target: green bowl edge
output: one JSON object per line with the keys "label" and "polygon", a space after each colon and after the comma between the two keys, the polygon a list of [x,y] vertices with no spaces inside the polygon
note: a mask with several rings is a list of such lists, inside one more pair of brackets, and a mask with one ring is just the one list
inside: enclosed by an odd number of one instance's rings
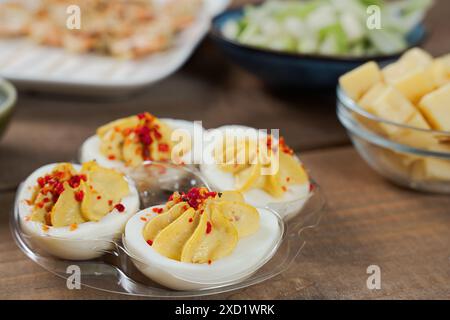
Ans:
{"label": "green bowl edge", "polygon": [[0,90],[5,93],[6,99],[0,106],[0,138],[6,128],[11,117],[14,106],[17,100],[17,92],[14,86],[8,81],[4,79],[0,78]]}

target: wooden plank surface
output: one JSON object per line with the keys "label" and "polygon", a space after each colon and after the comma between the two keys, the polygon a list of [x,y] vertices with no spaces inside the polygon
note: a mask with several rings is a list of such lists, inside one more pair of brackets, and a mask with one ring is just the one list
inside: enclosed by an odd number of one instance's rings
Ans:
{"label": "wooden plank surface", "polygon": [[[333,92],[274,92],[250,75],[229,64],[210,42],[206,41],[186,66],[173,76],[131,98],[118,101],[101,101],[45,95],[21,94],[14,119],[6,135],[0,142],[0,209],[0,298],[44,299],[71,298],[81,299],[96,298],[127,298],[86,288],[76,292],[66,289],[64,280],[50,274],[26,258],[16,247],[11,238],[8,225],[8,211],[11,207],[16,186],[35,168],[46,163],[76,159],[78,147],[85,138],[92,134],[98,125],[118,117],[147,110],[159,116],[203,121],[206,128],[233,123],[263,128],[281,128],[289,143],[300,152],[308,167],[326,192],[329,208],[319,227],[306,233],[307,244],[295,265],[285,273],[265,283],[236,292],[215,296],[219,298],[302,298],[351,298],[450,298],[450,276],[450,197],[418,193],[393,186],[371,171],[350,145],[347,136],[335,117],[335,97]],[[450,52],[450,42],[448,38],[450,1],[439,1],[427,17],[427,25],[432,32],[426,46],[434,55]],[[366,288],[366,267],[372,264],[380,265],[382,272],[382,290],[371,291]]]}
{"label": "wooden plank surface", "polygon": [[[415,299],[448,298],[450,279],[449,259],[450,255],[450,216],[449,212],[450,196],[421,194],[394,186],[372,172],[351,147],[342,147],[306,152],[302,157],[309,169],[325,191],[328,201],[328,208],[318,228],[309,231],[305,234],[306,246],[292,267],[286,272],[267,282],[239,291],[217,296],[213,298],[264,299],[296,298],[300,299],[323,298],[337,299],[378,298],[408,298]],[[110,294],[86,288],[71,291],[65,288],[65,281],[47,272],[29,260],[15,246],[9,233],[6,212],[0,218],[0,288],[0,298],[56,299],[61,298],[126,298],[125,296]],[[374,264],[380,266],[382,277],[382,289],[371,291],[366,288],[367,267]],[[5,209],[11,205],[13,193],[0,195],[0,207]]]}

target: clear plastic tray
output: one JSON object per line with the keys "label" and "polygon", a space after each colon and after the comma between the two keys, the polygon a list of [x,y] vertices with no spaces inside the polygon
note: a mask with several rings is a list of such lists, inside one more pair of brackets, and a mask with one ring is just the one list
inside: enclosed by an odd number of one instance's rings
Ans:
{"label": "clear plastic tray", "polygon": [[[132,256],[127,250],[121,239],[121,235],[111,235],[110,240],[104,238],[91,240],[67,239],[58,239],[58,241],[67,241],[67,245],[73,246],[94,244],[98,248],[100,257],[92,260],[80,261],[62,260],[47,253],[40,244],[47,239],[43,236],[31,236],[22,231],[20,222],[17,201],[11,214],[10,225],[13,237],[19,247],[28,257],[47,270],[65,279],[72,274],[66,272],[70,266],[75,265],[79,267],[81,272],[81,284],[99,290],[121,294],[159,298],[179,298],[211,295],[244,288],[262,282],[279,274],[287,269],[299,254],[305,243],[301,233],[306,229],[315,227],[319,223],[325,204],[325,198],[319,186],[313,182],[314,187],[308,197],[295,200],[305,202],[301,211],[287,220],[282,220],[279,213],[269,205],[266,209],[270,210],[276,217],[282,231],[278,243],[274,248],[261,262],[257,270],[241,275],[238,280],[211,283],[201,290],[179,291],[166,288],[154,282],[142,274],[135,265],[143,263],[137,258]],[[152,163],[147,163],[133,172],[129,175],[136,183],[140,195],[142,208],[163,203],[172,192],[179,190],[187,190],[192,187],[209,186],[195,168],[175,166],[170,164]],[[278,204],[276,210],[283,210]]]}

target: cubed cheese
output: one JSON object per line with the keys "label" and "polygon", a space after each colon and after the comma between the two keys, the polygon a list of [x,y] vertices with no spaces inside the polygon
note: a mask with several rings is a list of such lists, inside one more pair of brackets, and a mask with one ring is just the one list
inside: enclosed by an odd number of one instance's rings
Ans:
{"label": "cubed cheese", "polygon": [[445,55],[436,59],[438,61],[442,62],[444,64],[447,74],[448,77],[450,77],[450,54],[446,54],[448,55]]}
{"label": "cubed cheese", "polygon": [[431,72],[429,68],[422,67],[418,67],[408,73],[404,76],[394,82],[395,88],[405,96],[409,100],[413,103],[417,103],[421,97],[430,92],[435,88],[434,80]]}
{"label": "cubed cheese", "polygon": [[419,108],[433,129],[445,131],[450,131],[450,84],[448,84],[433,92],[432,92],[423,97],[419,104]]}
{"label": "cubed cheese", "polygon": [[409,73],[411,71],[419,67],[427,67],[433,60],[432,56],[423,50],[419,48],[413,48],[404,53],[400,59],[397,62],[390,64],[384,68],[383,68],[382,72],[385,82],[392,84]]}
{"label": "cubed cheese", "polygon": [[[412,103],[396,90],[395,88],[389,87],[385,91],[371,106],[368,111],[383,119],[385,119],[396,123],[403,124],[408,122],[417,112],[417,110]],[[395,134],[400,130],[397,126],[386,124],[381,123],[379,127],[382,127],[383,131],[389,135]]]}
{"label": "cubed cheese", "polygon": [[450,161],[442,159],[429,157],[424,157],[424,158],[416,162],[411,171],[413,178],[420,180],[444,180],[442,181],[450,180]]}
{"label": "cubed cheese", "polygon": [[447,70],[445,63],[444,62],[438,59],[434,61],[433,62],[429,67],[434,81],[435,87],[440,87],[450,82],[450,72],[448,75]]}
{"label": "cubed cheese", "polygon": [[433,57],[427,52],[420,48],[416,47],[407,51],[400,57],[399,61],[403,63],[404,62],[411,64],[415,64],[417,66],[425,66],[433,61]]}
{"label": "cubed cheese", "polygon": [[[437,141],[431,133],[412,129],[403,128],[398,130],[395,134],[391,135],[391,139],[395,141],[412,147],[421,148],[428,148],[433,145],[437,143]],[[430,127],[420,112],[416,111],[412,117],[405,124],[412,127],[422,129],[430,129]]]}
{"label": "cubed cheese", "polygon": [[374,102],[382,95],[387,88],[387,87],[383,82],[379,82],[372,86],[362,97],[358,102],[359,105],[365,109],[369,111]]}
{"label": "cubed cheese", "polygon": [[356,101],[360,99],[364,93],[370,89],[373,85],[381,81],[381,74],[380,70],[378,66],[375,62],[367,62],[361,66],[351,71],[340,77],[339,81],[340,85],[347,95],[351,98]]}

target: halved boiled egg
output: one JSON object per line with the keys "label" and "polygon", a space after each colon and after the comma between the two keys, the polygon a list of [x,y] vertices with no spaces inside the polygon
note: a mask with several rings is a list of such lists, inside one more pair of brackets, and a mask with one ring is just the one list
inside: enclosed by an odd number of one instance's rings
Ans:
{"label": "halved boiled egg", "polygon": [[105,251],[114,247],[112,240],[120,237],[128,219],[139,210],[139,196],[133,182],[128,179],[121,173],[115,170],[102,167],[95,162],[88,162],[81,165],[66,163],[59,163],[46,165],[33,172],[25,181],[19,192],[17,205],[22,230],[30,237],[31,241],[52,255],[65,259],[74,260],[83,260],[95,258],[102,255]]}
{"label": "halved boiled egg", "polygon": [[135,168],[147,160],[156,161],[171,161],[174,163],[194,163],[196,159],[194,144],[196,135],[201,138],[203,134],[203,127],[197,123],[183,120],[167,119],[159,119],[148,113],[140,114],[116,120],[104,125],[97,129],[97,134],[87,139],[83,144],[80,151],[80,161],[83,162],[95,160],[101,165],[106,167],[115,168],[123,172],[127,172],[131,168]]}
{"label": "halved boiled egg", "polygon": [[193,188],[186,194],[174,193],[165,205],[151,207],[141,211],[130,219],[125,227],[124,245],[137,268],[149,278],[167,287],[178,290],[192,290],[203,289],[241,281],[255,272],[274,255],[281,238],[284,227],[279,216],[267,209],[257,209],[245,202],[241,193],[234,191],[225,191],[221,193],[211,192],[204,188]]}
{"label": "halved boiled egg", "polygon": [[286,145],[282,137],[277,139],[263,131],[259,131],[253,128],[242,126],[224,126],[217,129],[209,130],[205,135],[206,145],[200,170],[212,187],[217,190],[237,190],[243,193],[246,202],[254,206],[261,207],[269,206],[277,210],[283,217],[288,218],[299,212],[304,205],[310,193],[310,183],[307,172],[298,157],[294,154],[293,150]]}

